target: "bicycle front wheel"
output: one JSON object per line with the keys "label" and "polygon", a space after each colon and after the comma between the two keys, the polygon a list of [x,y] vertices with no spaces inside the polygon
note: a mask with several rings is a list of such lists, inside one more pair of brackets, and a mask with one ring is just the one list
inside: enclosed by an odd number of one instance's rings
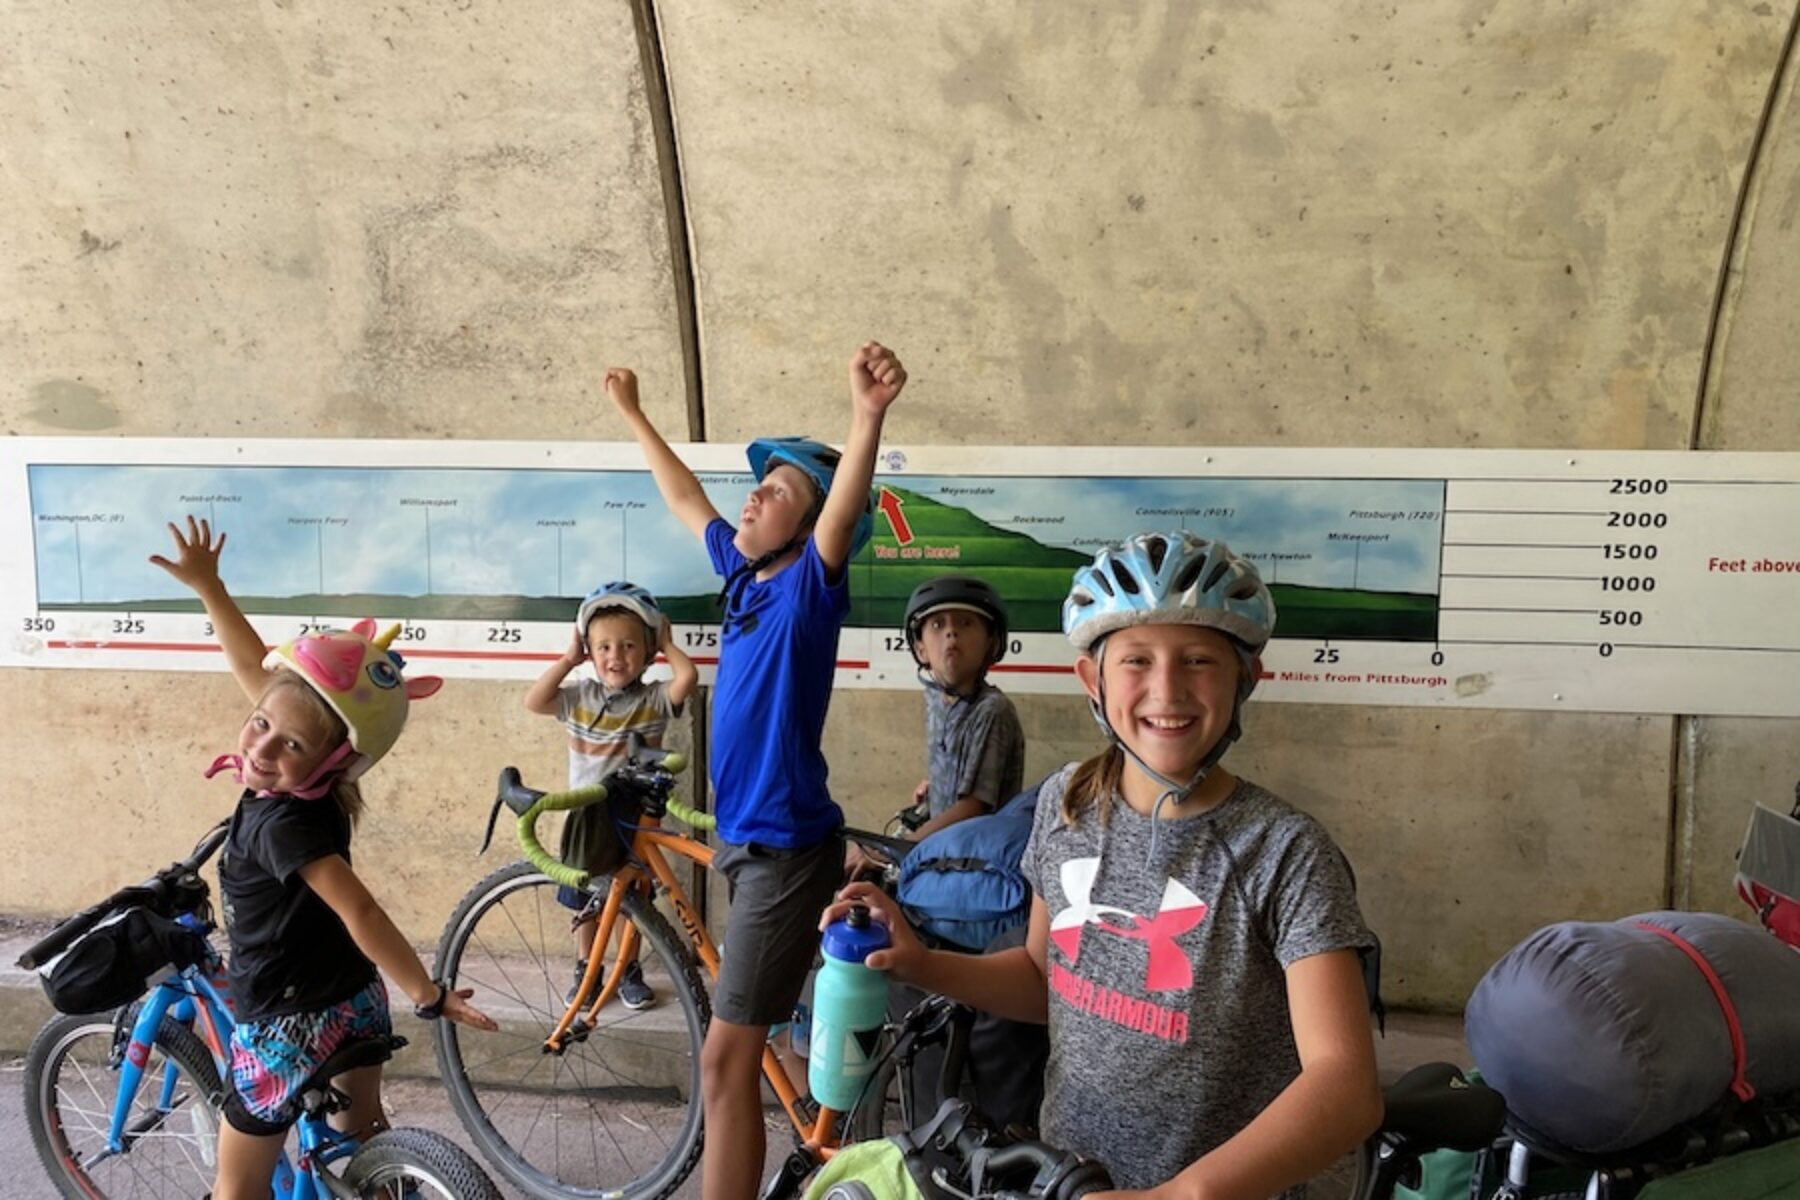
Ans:
{"label": "bicycle front wheel", "polygon": [[642,977],[656,997],[648,1008],[628,1010],[617,997],[601,1010],[594,1028],[572,1038],[559,1054],[545,1051],[545,1040],[565,1010],[576,959],[570,910],[557,903],[557,886],[527,862],[504,867],[476,885],[454,911],[438,948],[436,968],[449,987],[474,989],[472,1003],[496,1018],[502,1031],[488,1034],[440,1021],[434,1030],[437,1057],[453,1106],[477,1147],[499,1173],[528,1194],[547,1200],[605,1195],[623,1200],[659,1200],[680,1185],[700,1157],[699,1053],[711,1015],[694,956],[645,895],[626,896],[621,914],[638,929]]}
{"label": "bicycle front wheel", "polygon": [[24,1071],[27,1119],[34,1148],[60,1193],[71,1200],[188,1199],[206,1194],[214,1182],[221,1088],[212,1056],[189,1029],[165,1017],[147,1054],[143,1076],[126,1118],[119,1150],[108,1147],[108,1133],[121,1076],[113,1055],[115,1020],[112,1014],[60,1015],[44,1025],[27,1052]]}

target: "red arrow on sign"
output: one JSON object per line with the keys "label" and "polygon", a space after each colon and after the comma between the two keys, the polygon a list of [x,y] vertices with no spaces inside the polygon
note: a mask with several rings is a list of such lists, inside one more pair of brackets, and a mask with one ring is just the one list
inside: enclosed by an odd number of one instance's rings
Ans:
{"label": "red arrow on sign", "polygon": [[899,545],[904,546],[909,544],[914,540],[912,531],[902,512],[903,502],[897,494],[884,487],[879,492],[878,505],[887,519],[894,536]]}

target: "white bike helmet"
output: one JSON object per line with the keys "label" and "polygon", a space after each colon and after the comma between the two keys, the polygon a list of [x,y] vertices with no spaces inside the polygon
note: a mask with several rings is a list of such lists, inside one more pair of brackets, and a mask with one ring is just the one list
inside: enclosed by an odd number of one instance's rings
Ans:
{"label": "white bike helmet", "polygon": [[595,615],[606,610],[622,610],[637,616],[645,625],[650,639],[649,646],[653,651],[660,638],[665,618],[652,594],[643,588],[626,581],[614,581],[598,587],[587,596],[579,607],[575,622],[577,631],[585,648],[588,625]]}

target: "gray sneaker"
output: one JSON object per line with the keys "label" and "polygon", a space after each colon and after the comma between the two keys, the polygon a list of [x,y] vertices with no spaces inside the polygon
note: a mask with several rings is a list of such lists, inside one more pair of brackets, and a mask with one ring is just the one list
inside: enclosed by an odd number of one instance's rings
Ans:
{"label": "gray sneaker", "polygon": [[619,998],[626,1008],[635,1011],[647,1009],[656,1003],[656,995],[643,978],[640,964],[635,961],[629,964],[621,980],[619,991]]}

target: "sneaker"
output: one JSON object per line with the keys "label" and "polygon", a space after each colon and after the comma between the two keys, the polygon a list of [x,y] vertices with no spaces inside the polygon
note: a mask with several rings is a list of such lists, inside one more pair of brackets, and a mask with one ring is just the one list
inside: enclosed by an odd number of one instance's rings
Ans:
{"label": "sneaker", "polygon": [[621,980],[619,991],[619,998],[626,1008],[635,1011],[647,1009],[656,1003],[656,994],[644,980],[639,962],[632,962],[628,966]]}
{"label": "sneaker", "polygon": [[575,962],[572,984],[565,995],[565,1003],[573,1003],[577,998],[587,970],[587,960],[581,958]]}

